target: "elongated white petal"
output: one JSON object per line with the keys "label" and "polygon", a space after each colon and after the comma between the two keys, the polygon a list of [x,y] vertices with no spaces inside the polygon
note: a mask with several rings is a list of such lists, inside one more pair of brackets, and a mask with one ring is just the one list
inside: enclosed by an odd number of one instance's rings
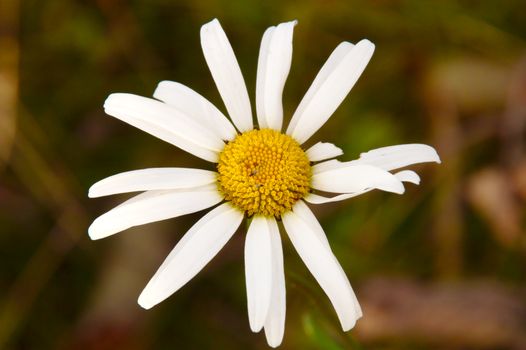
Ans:
{"label": "elongated white petal", "polygon": [[252,221],[248,230],[245,243],[245,271],[247,295],[247,300],[249,320],[250,327],[253,332],[259,332],[262,328],[266,319],[271,300],[272,266],[271,225],[277,226],[274,219],[268,219],[262,216],[255,216]]}
{"label": "elongated white petal", "polygon": [[368,165],[353,165],[348,163],[341,163],[340,167],[321,172],[313,172],[311,187],[321,191],[337,193],[346,193],[359,192],[367,189],[374,188],[386,191],[400,194],[404,192],[404,187],[400,180],[390,173],[380,168]]}
{"label": "elongated white petal", "polygon": [[352,193],[346,193],[338,195],[331,197],[327,197],[312,193],[309,194],[303,199],[307,202],[313,204],[321,204],[333,202],[340,201],[347,199],[352,198],[370,191],[371,190],[365,190],[360,192]]}
{"label": "elongated white petal", "polygon": [[[331,197],[327,197],[312,193],[309,193],[304,199],[306,202],[314,204],[321,204],[333,202],[340,201],[351,198],[370,192],[374,188],[372,188],[361,191],[352,193],[346,193],[338,195]],[[394,174],[394,176],[403,182],[408,182],[419,185],[420,180],[419,176],[413,171],[408,170],[404,170]]]}
{"label": "elongated white petal", "polygon": [[303,261],[329,298],[334,307],[340,321],[342,328],[346,331],[350,329],[355,325],[356,321],[361,315],[361,311],[351,286],[343,270],[330,249],[325,246],[319,239],[318,235],[313,231],[309,224],[293,211],[283,215],[283,224],[292,243]]}
{"label": "elongated white petal", "polygon": [[404,170],[394,174],[400,181],[405,182],[409,182],[419,186],[420,183],[420,179],[419,175],[415,172],[410,170]]}
{"label": "elongated white petal", "polygon": [[229,115],[240,132],[251,130],[253,126],[251,107],[249,97],[243,77],[235,55],[226,35],[217,19],[215,19],[201,27],[201,44],[205,59],[210,70],[216,85],[228,111]]}
{"label": "elongated white petal", "polygon": [[217,173],[212,171],[188,168],[150,168],[148,169],[135,170],[117,174],[106,178],[95,183],[89,190],[88,196],[92,198],[110,195],[114,194],[140,191],[163,190],[186,189],[203,186],[214,183],[217,178]]}
{"label": "elongated white petal", "polygon": [[211,132],[183,114],[176,109],[164,103],[151,99],[131,94],[119,93],[109,95],[106,100],[104,106],[106,113],[174,145],[194,155],[209,161],[216,162],[218,153],[223,150],[224,144],[220,138]]}
{"label": "elongated white petal", "polygon": [[337,157],[343,154],[343,150],[331,143],[322,142],[318,142],[307,150],[306,153],[308,157],[311,162],[315,162],[324,160]]}
{"label": "elongated white petal", "polygon": [[330,249],[330,246],[328,240],[322,227],[317,219],[308,206],[300,199],[294,206],[293,210],[296,215],[311,228],[312,232],[316,235],[321,243],[328,249]]}
{"label": "elongated white petal", "polygon": [[153,307],[174,293],[191,279],[216,255],[236,231],[243,219],[243,214],[228,203],[224,203],[211,211],[203,217],[182,237],[144,289],[138,299],[139,305],[146,309]]}
{"label": "elongated white petal", "polygon": [[191,142],[176,136],[171,132],[148,121],[139,119],[130,118],[125,122],[160,139],[186,151],[198,157],[217,164],[218,158],[218,152],[199,147],[197,147]]}
{"label": "elongated white petal", "polygon": [[285,325],[286,307],[286,295],[284,269],[282,248],[280,235],[277,225],[273,219],[269,219],[274,221],[274,223],[270,225],[271,229],[270,232],[272,255],[272,270],[271,293],[271,301],[264,327],[266,338],[269,346],[276,347],[280,345],[283,338]]}
{"label": "elongated white petal", "polygon": [[337,66],[354,47],[353,43],[343,42],[336,47],[320,70],[298,106],[287,128],[287,134],[293,134],[294,130],[298,127],[300,121],[307,123],[308,120],[301,117],[303,115],[304,111],[308,105],[315,96],[318,90],[323,86],[325,81],[330,77],[332,72]]}
{"label": "elongated white petal", "polygon": [[261,44],[258,62],[256,90],[256,106],[258,122],[260,128],[269,128],[280,131],[282,127],[283,117],[282,95],[284,86],[291,67],[292,55],[292,47],[293,29],[297,21],[290,21],[292,22],[282,23],[275,27],[270,27],[265,32]]}
{"label": "elongated white petal", "polygon": [[376,166],[386,170],[392,170],[414,164],[428,162],[434,162],[441,163],[440,159],[435,149],[430,146],[422,144],[404,144],[402,145],[398,145],[379,148],[361,154],[359,159],[352,162],[356,164],[366,164]]}
{"label": "elongated white petal", "polygon": [[322,162],[321,162],[312,166],[312,173],[313,175],[331,170],[337,169],[342,167],[346,164],[336,159],[332,159]]}
{"label": "elongated white petal", "polygon": [[100,239],[122,231],[131,227],[162,220],[168,219],[202,210],[212,206],[220,202],[223,198],[218,191],[216,185],[209,185],[204,187],[181,190],[147,191],[132,198],[97,218],[88,229],[88,233],[92,239]]}
{"label": "elongated white petal", "polygon": [[335,49],[319,72],[294,114],[287,130],[287,133],[296,139],[299,143],[303,143],[315,133],[329,118],[334,112],[355,84],[362,73],[373,54],[374,50],[374,45],[368,40],[364,39],[355,45],[347,42],[343,42]]}
{"label": "elongated white petal", "polygon": [[186,115],[200,122],[201,125],[208,128],[223,140],[229,141],[235,138],[237,134],[236,130],[227,118],[210,102],[198,93],[184,85],[173,81],[163,81],[158,84],[153,96],[158,99],[176,108]]}

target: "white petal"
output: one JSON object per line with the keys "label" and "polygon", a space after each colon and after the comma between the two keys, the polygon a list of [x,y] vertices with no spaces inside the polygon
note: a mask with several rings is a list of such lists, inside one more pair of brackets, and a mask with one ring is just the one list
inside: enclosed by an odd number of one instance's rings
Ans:
{"label": "white petal", "polygon": [[224,143],[215,135],[207,129],[203,127],[174,108],[164,103],[148,98],[131,94],[117,93],[109,96],[106,100],[104,106],[106,113],[143,130],[188,152],[209,161],[216,162],[218,153],[223,149]]}
{"label": "white petal", "polygon": [[236,231],[243,219],[243,213],[232,207],[229,203],[224,203],[208,213],[197,222],[182,238],[168,256],[142,292],[138,300],[139,305],[146,309],[153,307],[174,293],[196,275],[221,249]]}
{"label": "white petal", "polygon": [[294,212],[289,212],[283,215],[283,223],[292,243],[303,261],[329,298],[336,311],[342,327],[346,331],[350,329],[354,326],[356,321],[361,315],[361,311],[351,286],[343,270],[336,259],[331,250],[326,247],[319,239],[318,235],[314,232],[307,222],[303,221],[301,217]]}
{"label": "white petal", "polygon": [[404,187],[400,180],[390,173],[380,168],[368,165],[354,165],[347,162],[341,163],[340,167],[321,172],[313,172],[311,187],[321,191],[337,193],[348,193],[359,192],[367,189],[374,188],[386,191],[400,194],[404,192]]}
{"label": "white petal", "polygon": [[158,84],[153,96],[158,99],[176,108],[189,117],[200,122],[200,124],[209,129],[222,139],[228,141],[234,139],[238,133],[228,119],[215,106],[202,96],[193,90],[180,83],[169,81],[163,81]]}
{"label": "white petal", "polygon": [[[352,193],[346,193],[338,195],[331,197],[327,197],[312,193],[309,193],[304,199],[306,202],[314,204],[321,204],[333,202],[340,201],[358,196],[371,191],[374,188],[372,188],[361,191]],[[403,182],[408,182],[419,185],[420,180],[419,176],[413,171],[408,170],[404,170],[394,174],[394,176]]]}
{"label": "white petal", "polygon": [[331,197],[327,197],[316,194],[310,193],[303,199],[307,202],[314,204],[321,204],[333,202],[340,201],[347,199],[352,198],[370,191],[371,189],[367,190],[366,190],[354,193],[346,193],[338,195]]}
{"label": "white petal", "polygon": [[394,174],[400,181],[405,182],[409,182],[419,186],[420,183],[420,178],[416,172],[409,170],[404,170]]}
{"label": "white petal", "polygon": [[185,189],[202,186],[214,183],[217,179],[217,173],[212,171],[188,168],[150,168],[125,172],[108,177],[95,183],[89,190],[88,196],[92,198],[110,195],[114,194],[141,191],[162,190]]}
{"label": "white petal", "polygon": [[251,130],[253,126],[251,107],[245,83],[235,55],[226,35],[217,19],[215,19],[201,27],[201,44],[205,59],[210,70],[216,85],[228,111],[229,115],[240,132]]}
{"label": "white petal", "polygon": [[147,191],[130,199],[97,218],[88,229],[88,233],[92,239],[98,239],[106,237],[132,227],[144,224],[168,219],[202,210],[212,206],[223,200],[223,198],[218,191],[216,185],[209,185],[204,187],[182,190]]}
{"label": "white petal", "polygon": [[306,153],[308,157],[311,162],[315,162],[324,160],[337,157],[343,154],[343,150],[331,143],[322,142],[318,142],[307,150]]}
{"label": "white petal", "polygon": [[248,311],[250,327],[253,332],[259,332],[262,328],[266,319],[270,304],[271,299],[272,258],[270,225],[276,226],[275,219],[268,219],[262,216],[254,216],[247,233],[245,244],[245,272],[246,282]]}
{"label": "white petal", "polygon": [[271,226],[270,235],[271,239],[272,259],[272,271],[271,294],[271,301],[266,321],[264,327],[266,338],[269,346],[276,347],[280,345],[283,338],[285,325],[286,307],[286,294],[282,246],[278,227],[275,222]]}
{"label": "white petal", "polygon": [[292,55],[292,47],[293,29],[297,21],[290,21],[292,22],[282,23],[275,27],[270,27],[265,32],[261,44],[258,62],[257,72],[256,95],[256,106],[258,122],[260,128],[269,128],[280,131],[282,127],[283,117],[282,95],[284,86],[291,67]]}
{"label": "white petal", "polygon": [[295,214],[299,216],[303,222],[309,225],[312,231],[318,238],[321,243],[328,249],[331,249],[327,238],[324,232],[322,227],[317,219],[308,206],[300,199],[294,206],[293,210]]}
{"label": "white petal", "polygon": [[287,133],[296,139],[300,144],[306,141],[310,137],[325,123],[338,107],[354,85],[362,73],[373,54],[374,46],[369,40],[364,39],[355,45],[347,42],[343,42],[335,49],[319,72],[294,114],[287,130]]}
{"label": "white petal", "polygon": [[[218,158],[218,152],[195,146],[192,142],[181,138],[175,135],[170,131],[165,128],[156,125],[144,120],[131,118],[128,118],[125,122],[160,139],[184,150],[198,157],[217,164]],[[111,115],[113,112],[107,110],[106,112]]]}
{"label": "white petal", "polygon": [[335,159],[331,159],[331,160],[326,161],[313,165],[311,170],[313,175],[331,170],[337,169],[342,167],[346,164],[345,163]]}
{"label": "white petal", "polygon": [[386,170],[392,170],[414,164],[428,162],[434,162],[441,163],[440,159],[434,148],[430,146],[422,144],[404,144],[379,148],[361,154],[359,159],[352,161],[357,164],[367,164],[379,167]]}
{"label": "white petal", "polygon": [[[315,96],[317,91],[322,87],[325,80],[327,80],[338,63],[342,61],[347,54],[353,49],[354,45],[348,42],[342,42],[336,47],[320,70],[298,106],[287,128],[287,134],[292,134],[302,118],[300,118],[309,103]],[[301,122],[304,123],[309,122],[306,120]]]}

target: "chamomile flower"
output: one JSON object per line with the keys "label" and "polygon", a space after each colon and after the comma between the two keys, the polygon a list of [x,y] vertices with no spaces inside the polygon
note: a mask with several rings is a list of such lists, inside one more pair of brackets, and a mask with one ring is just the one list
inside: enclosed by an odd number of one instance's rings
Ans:
{"label": "chamomile flower", "polygon": [[140,295],[138,303],[147,310],[166,299],[189,281],[213,258],[235,233],[244,219],[249,221],[245,244],[245,268],[249,323],[254,333],[264,329],[269,346],[276,347],[281,343],[284,332],[286,301],[283,255],[278,220],[282,224],[294,247],[333,305],[342,327],[347,332],[363,314],[350,283],[332,251],[322,228],[306,203],[319,204],[347,199],[375,189],[401,194],[404,190],[403,182],[419,183],[419,176],[411,170],[392,171],[416,163],[441,161],[432,147],[420,144],[409,144],[380,148],[361,154],[359,159],[343,162],[334,159],[344,152],[332,143],[318,143],[307,149],[302,146],[330,117],[357,81],[373,54],[374,45],[366,39],[354,44],[343,42],[332,53],[318,74],[294,113],[288,126],[283,133],[282,91],[291,66],[294,21],[268,28],[263,35],[258,62],[256,92],[257,126],[253,122],[251,105],[243,77],[231,46],[218,20],[214,20],[201,27],[201,43],[206,61],[228,112],[230,119],[198,93],[176,82],[162,81],[153,94],[154,99],[123,93],[110,94],[104,105],[106,113],[213,164],[214,171],[188,168],[151,168],[120,173],[97,182],[88,190],[91,198],[121,193],[142,192],[97,218],[89,228],[89,234],[92,239],[104,238],[134,226],[176,217],[213,207],[182,237]]}

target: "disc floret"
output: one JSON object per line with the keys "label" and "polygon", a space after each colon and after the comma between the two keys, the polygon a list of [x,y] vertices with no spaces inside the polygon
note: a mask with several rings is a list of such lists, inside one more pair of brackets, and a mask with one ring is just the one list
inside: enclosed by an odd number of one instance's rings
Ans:
{"label": "disc floret", "polygon": [[291,137],[271,129],[262,129],[260,130],[252,130],[239,135],[225,146],[224,150],[219,154],[218,170],[219,174],[218,181],[219,190],[227,200],[250,216],[256,214],[278,217],[282,214],[291,209],[295,202],[304,197],[309,191],[310,187],[311,169],[309,159],[298,143]]}

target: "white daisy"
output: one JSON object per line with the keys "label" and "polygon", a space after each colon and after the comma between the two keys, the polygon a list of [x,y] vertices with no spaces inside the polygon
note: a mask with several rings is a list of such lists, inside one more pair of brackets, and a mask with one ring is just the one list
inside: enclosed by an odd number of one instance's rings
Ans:
{"label": "white daisy", "polygon": [[[206,99],[191,89],[176,82],[164,81],[159,84],[152,99],[130,94],[118,93],[108,96],[104,106],[106,113],[153,135],[215,165],[216,171],[184,168],[153,168],[126,172],[109,177],[94,184],[89,191],[90,198],[122,193],[144,191],[94,220],[89,229],[91,239],[100,239],[134,226],[172,218],[216,206],[198,221],[180,240],[142,292],[137,302],[147,310],[166,299],[190,280],[210,261],[235,233],[244,218],[250,221],[245,244],[245,267],[249,322],[254,333],[264,329],[269,346],[277,347],[283,338],[286,307],[283,256],[278,221],[282,221],[285,230],[299,255],[329,298],[345,331],[351,329],[363,314],[346,275],[334,255],[322,228],[305,202],[316,204],[342,200],[376,189],[400,194],[404,192],[403,182],[420,183],[416,172],[408,170],[391,173],[395,169],[422,162],[441,162],[433,147],[420,144],[409,144],[381,148],[364,153],[357,160],[342,162],[334,159],[344,152],[332,143],[318,143],[306,150],[301,147],[330,117],[357,81],[373,54],[374,45],[366,39],[354,44],[343,42],[333,52],[323,66],[293,115],[286,132],[282,132],[283,115],[282,92],[291,66],[293,29],[297,21],[285,23],[267,29],[262,39],[258,63],[256,93],[257,127],[253,123],[251,106],[243,77],[231,46],[217,19],[201,27],[201,43],[205,58],[227,110],[230,120]],[[319,192],[337,194],[331,198]]]}

